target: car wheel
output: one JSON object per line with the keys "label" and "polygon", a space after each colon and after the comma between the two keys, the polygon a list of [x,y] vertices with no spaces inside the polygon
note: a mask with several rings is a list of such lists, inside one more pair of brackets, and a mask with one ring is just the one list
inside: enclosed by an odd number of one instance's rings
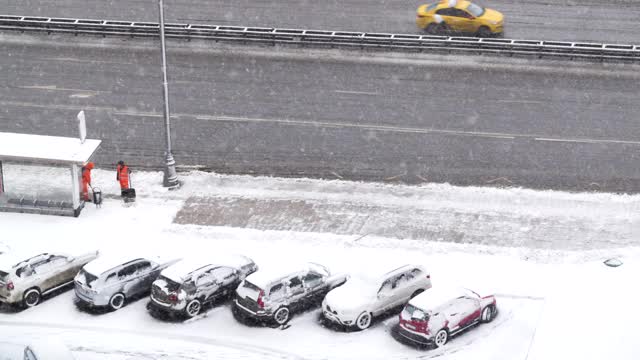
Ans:
{"label": "car wheel", "polygon": [[487,26],[480,26],[477,32],[477,34],[478,36],[483,38],[488,37],[490,37],[492,34],[490,30]]}
{"label": "car wheel", "polygon": [[196,316],[200,313],[201,307],[202,307],[200,301],[196,299],[188,303],[185,309],[187,315],[191,318],[195,317]]}
{"label": "car wheel", "polygon": [[33,307],[39,304],[41,299],[41,294],[39,290],[35,288],[33,288],[26,291],[23,296],[23,302],[24,306],[28,308]]}
{"label": "car wheel", "polygon": [[125,298],[124,294],[120,293],[118,293],[113,295],[109,301],[109,305],[112,310],[117,310],[123,307],[125,302]]}
{"label": "car wheel", "polygon": [[363,313],[359,315],[355,322],[356,326],[359,330],[364,330],[370,327],[372,321],[372,317],[371,313],[367,312],[363,312]]}
{"label": "car wheel", "polygon": [[486,323],[490,322],[494,319],[495,311],[495,307],[492,305],[488,305],[490,306],[485,307],[481,315],[481,322]]}
{"label": "car wheel", "polygon": [[439,34],[450,34],[451,30],[449,26],[443,21],[444,22],[439,23],[436,28],[436,32]]}
{"label": "car wheel", "polygon": [[284,307],[280,307],[274,314],[273,317],[276,323],[280,325],[286,324],[288,321],[290,316],[290,312],[288,308]]}
{"label": "car wheel", "polygon": [[447,330],[443,329],[440,329],[436,334],[434,340],[434,344],[439,348],[443,346],[447,343],[448,339],[448,334]]}
{"label": "car wheel", "polygon": [[426,33],[434,35],[437,34],[438,25],[434,23],[430,23],[425,29],[425,31]]}

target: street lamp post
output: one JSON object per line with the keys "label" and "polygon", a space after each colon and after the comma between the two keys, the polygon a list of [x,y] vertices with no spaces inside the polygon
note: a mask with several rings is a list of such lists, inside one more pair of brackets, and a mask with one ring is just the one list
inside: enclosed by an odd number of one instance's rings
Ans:
{"label": "street lamp post", "polygon": [[159,10],[159,26],[161,42],[162,61],[163,83],[164,113],[166,140],[165,163],[163,186],[172,189],[176,189],[180,187],[180,184],[175,167],[175,161],[172,154],[171,143],[171,135],[170,116],[169,99],[167,73],[166,51],[165,44],[164,21],[164,17],[163,0],[158,0]]}

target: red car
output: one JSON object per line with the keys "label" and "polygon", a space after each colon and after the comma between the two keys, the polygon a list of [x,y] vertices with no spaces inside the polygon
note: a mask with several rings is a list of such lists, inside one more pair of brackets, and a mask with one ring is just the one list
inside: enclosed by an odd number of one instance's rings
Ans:
{"label": "red car", "polygon": [[475,292],[465,288],[441,288],[435,287],[422,293],[410,300],[401,313],[398,331],[399,340],[406,340],[410,343],[440,347],[444,346],[450,337],[479,323],[491,322],[497,314],[496,298],[492,295],[482,297]]}

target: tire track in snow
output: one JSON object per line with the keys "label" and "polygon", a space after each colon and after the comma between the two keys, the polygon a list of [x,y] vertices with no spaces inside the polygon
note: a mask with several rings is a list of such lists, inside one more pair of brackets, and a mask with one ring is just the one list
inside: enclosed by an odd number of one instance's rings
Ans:
{"label": "tire track in snow", "polygon": [[465,349],[467,347],[471,345],[479,339],[485,336],[490,332],[514,318],[514,312],[510,311],[503,315],[500,312],[493,322],[486,324],[480,324],[461,333],[460,335],[467,334],[467,331],[474,331],[474,334],[462,342],[458,342],[462,340],[455,335],[445,347],[433,350],[435,353],[430,353],[420,356],[415,357],[414,359],[430,359],[453,354]]}
{"label": "tire track in snow", "polygon": [[85,326],[76,326],[60,324],[33,322],[7,321],[0,320],[0,326],[32,328],[83,331],[104,333],[127,334],[150,337],[158,339],[177,340],[181,341],[228,348],[243,351],[248,351],[258,355],[262,355],[264,359],[271,358],[299,360],[307,360],[304,357],[264,346],[256,345],[240,342],[227,338],[218,338],[190,335],[181,335],[173,333],[168,333],[149,331],[135,331],[131,330],[105,327]]}

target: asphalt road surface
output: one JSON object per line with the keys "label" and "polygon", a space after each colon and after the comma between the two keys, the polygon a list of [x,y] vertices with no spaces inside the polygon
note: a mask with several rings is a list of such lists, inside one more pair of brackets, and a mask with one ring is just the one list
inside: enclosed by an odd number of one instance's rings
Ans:
{"label": "asphalt road surface", "polygon": [[[165,0],[166,19],[173,22],[249,26],[397,33],[418,33],[415,23],[415,11],[419,5],[436,1],[370,0],[186,0]],[[490,0],[478,0],[480,5],[495,9],[505,14],[505,36],[511,38],[545,40],[584,41],[637,44],[640,37],[640,7],[637,0]],[[139,21],[157,21],[158,8],[156,0],[0,0],[0,13],[19,15],[105,19]]]}
{"label": "asphalt road surface", "polygon": [[[509,62],[494,58],[421,57],[397,58],[375,53],[313,51],[229,46],[212,48],[210,43],[182,43],[170,41],[169,46],[170,82],[175,156],[179,164],[205,167],[220,172],[392,181],[414,183],[433,181],[469,185],[514,185],[538,188],[623,191],[640,191],[640,128],[638,124],[640,77],[639,67],[585,63],[525,61]],[[164,149],[160,60],[157,43],[135,40],[52,37],[2,36],[0,46],[0,131],[76,136],[75,114],[83,108],[87,113],[89,137],[105,140],[96,161],[108,166],[123,158],[137,166],[161,166]]]}

